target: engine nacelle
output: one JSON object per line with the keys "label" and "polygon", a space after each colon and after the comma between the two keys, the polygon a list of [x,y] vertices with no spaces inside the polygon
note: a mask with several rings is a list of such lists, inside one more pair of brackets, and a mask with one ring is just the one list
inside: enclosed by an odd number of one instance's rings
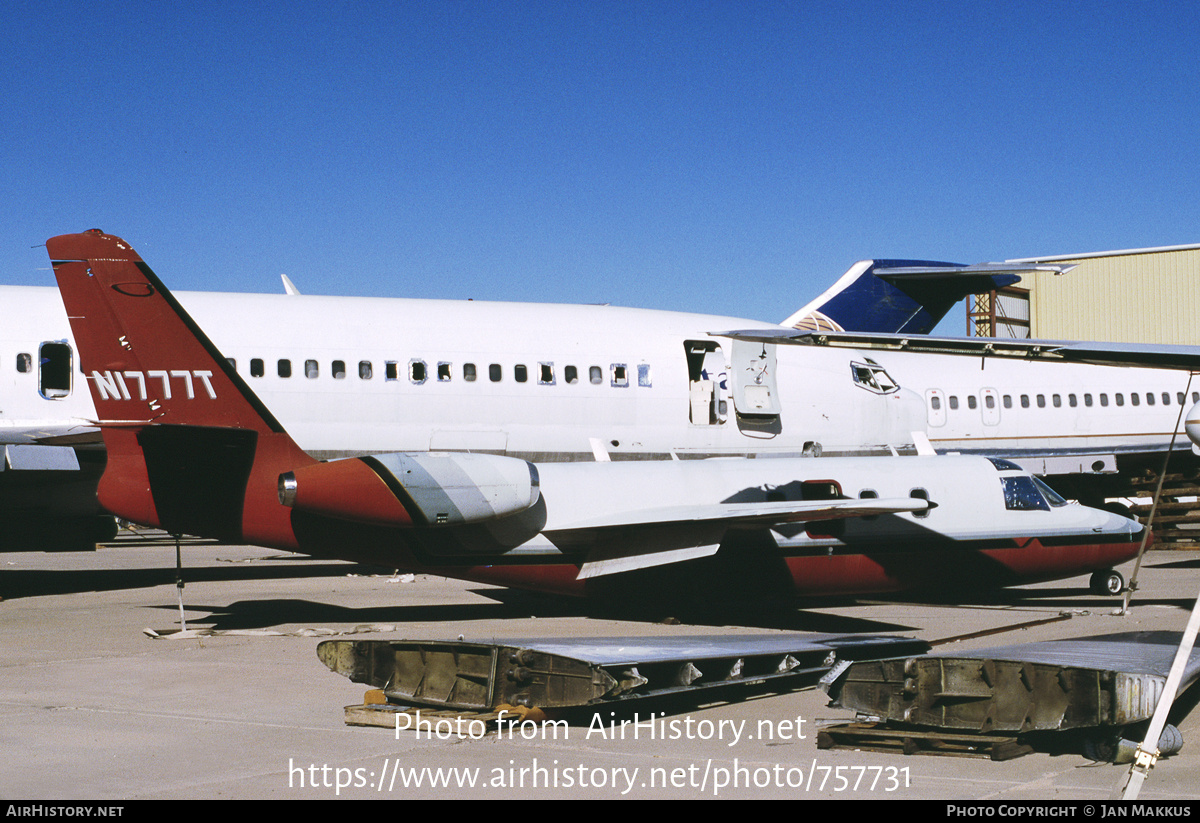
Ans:
{"label": "engine nacelle", "polygon": [[527,510],[537,502],[540,495],[537,468],[524,460],[494,455],[459,453],[392,453],[339,460],[306,466],[279,476],[279,502],[294,509],[352,521],[401,527],[419,527],[461,525],[498,519]]}
{"label": "engine nacelle", "polygon": [[1185,431],[1188,437],[1196,447],[1200,451],[1200,402],[1190,408],[1186,414],[1185,419]]}

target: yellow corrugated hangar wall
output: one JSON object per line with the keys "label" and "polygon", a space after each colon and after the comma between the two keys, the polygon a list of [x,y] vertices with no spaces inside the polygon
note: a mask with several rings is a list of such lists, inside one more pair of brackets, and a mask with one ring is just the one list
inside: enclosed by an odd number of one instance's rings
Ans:
{"label": "yellow corrugated hangar wall", "polygon": [[1007,262],[1077,262],[1076,269],[1062,275],[1039,273],[1023,276],[1019,286],[1029,289],[1031,334],[1032,338],[1200,345],[1200,244],[1031,258]]}

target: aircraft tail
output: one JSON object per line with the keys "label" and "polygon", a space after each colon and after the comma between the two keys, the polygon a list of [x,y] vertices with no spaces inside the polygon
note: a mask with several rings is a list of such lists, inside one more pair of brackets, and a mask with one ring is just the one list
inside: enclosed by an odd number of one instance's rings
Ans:
{"label": "aircraft tail", "polygon": [[1020,281],[1019,272],[1033,268],[1029,266],[996,264],[968,266],[932,261],[895,260],[864,260],[855,264],[828,290],[784,321],[781,326],[806,330],[920,334],[928,334],[958,302],[970,295],[993,290]]}
{"label": "aircraft tail", "polygon": [[46,244],[79,351],[81,366],[94,400],[109,460],[98,490],[101,505],[117,516],[170,531],[285,547],[294,542],[288,520],[290,510],[280,504],[275,491],[278,474],[317,462],[301,450],[134,250],[120,238],[95,230],[52,238]]}

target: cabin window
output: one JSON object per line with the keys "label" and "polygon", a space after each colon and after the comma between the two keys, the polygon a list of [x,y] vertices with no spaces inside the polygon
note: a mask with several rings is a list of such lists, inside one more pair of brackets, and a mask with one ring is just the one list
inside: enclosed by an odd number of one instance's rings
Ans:
{"label": "cabin window", "polygon": [[[910,497],[916,499],[929,501],[929,495],[927,490],[923,488],[915,488],[910,491]],[[928,508],[920,512],[913,512],[913,516],[917,518],[925,518],[929,516],[930,510]]]}
{"label": "cabin window", "polygon": [[993,395],[989,394],[984,397],[985,405],[987,409],[991,410],[995,409],[996,405],[995,398]]}
{"label": "cabin window", "polygon": [[[878,499],[878,494],[876,490],[872,489],[862,489],[859,494],[859,499]],[[866,515],[861,517],[862,520],[867,521],[874,521],[878,519],[879,515]]]}
{"label": "cabin window", "polygon": [[1153,392],[1146,392],[1146,399],[1147,405],[1153,406],[1156,402],[1155,396]]}
{"label": "cabin window", "polygon": [[1108,407],[1109,403],[1108,397],[1106,393],[1100,393],[1099,397],[1100,401],[1100,405],[1103,407]]}
{"label": "cabin window", "polygon": [[1074,393],[1068,394],[1068,403],[1071,408],[1077,407],[1077,397]]}
{"label": "cabin window", "polygon": [[1130,398],[1132,406],[1140,406],[1140,395],[1136,392],[1132,392]]}
{"label": "cabin window", "polygon": [[280,378],[290,378],[292,374],[292,365],[290,359],[279,359],[277,362],[277,373]]}
{"label": "cabin window", "polygon": [[1053,394],[1051,399],[1053,407],[1060,408],[1062,404],[1061,397],[1059,394]]}
{"label": "cabin window", "polygon": [[331,373],[333,378],[340,380],[345,378],[346,374],[346,366],[344,361],[338,360],[334,360],[331,364]]}
{"label": "cabin window", "polygon": [[358,368],[358,372],[360,379],[367,380],[372,379],[373,375],[373,371],[372,362],[363,360],[359,362]]}
{"label": "cabin window", "polygon": [[614,387],[628,387],[629,382],[627,366],[624,364],[611,364],[611,385]]}
{"label": "cabin window", "polygon": [[650,366],[647,364],[638,364],[638,387],[651,387],[651,381]]}
{"label": "cabin window", "polygon": [[502,369],[500,365],[494,363],[489,365],[489,378],[491,382],[500,382],[502,378]]}
{"label": "cabin window", "polygon": [[1040,394],[1036,395],[1037,407],[1039,408],[1045,408],[1046,403],[1044,395]]}
{"label": "cabin window", "polygon": [[977,409],[977,398],[973,395],[968,395],[967,400],[968,408],[972,410]]}
{"label": "cabin window", "polygon": [[589,379],[592,384],[599,385],[603,382],[603,376],[602,369],[598,366],[591,366],[589,369]]}
{"label": "cabin window", "polygon": [[477,374],[476,365],[473,363],[464,363],[463,368],[463,379],[468,382],[474,382],[477,378]]}
{"label": "cabin window", "polygon": [[538,385],[554,385],[556,384],[553,362],[540,362],[538,368]]}
{"label": "cabin window", "polygon": [[318,361],[310,359],[305,361],[305,367],[304,369],[305,377],[309,379],[316,379],[319,375],[319,370]]}
{"label": "cabin window", "polygon": [[259,358],[253,358],[250,363],[250,371],[252,377],[264,377],[264,361]]}
{"label": "cabin window", "polygon": [[952,410],[957,410],[959,407],[959,402],[957,396],[952,395],[948,398],[949,408]]}
{"label": "cabin window", "polygon": [[398,379],[398,365],[396,361],[385,361],[385,381],[394,381]]}
{"label": "cabin window", "polygon": [[1123,393],[1115,393],[1115,399],[1116,405],[1119,407],[1124,405],[1124,397]]}
{"label": "cabin window", "polygon": [[66,342],[46,342],[39,347],[39,391],[45,399],[61,399],[70,395],[72,376],[72,349]]}
{"label": "cabin window", "polygon": [[1191,398],[1193,403],[1200,402],[1200,391],[1192,391]]}
{"label": "cabin window", "polygon": [[1022,394],[1020,397],[1021,408],[1030,408],[1030,400],[1028,395]]}
{"label": "cabin window", "polygon": [[930,402],[931,408],[935,411],[941,410],[941,402],[940,398],[936,395],[932,395],[930,398]]}
{"label": "cabin window", "polygon": [[1093,396],[1089,393],[1084,393],[1084,403],[1085,407],[1093,407]]}
{"label": "cabin window", "polygon": [[32,357],[30,353],[19,353],[16,357],[16,366],[18,373],[29,373],[32,369]]}
{"label": "cabin window", "polygon": [[418,359],[412,359],[409,364],[409,377],[411,383],[419,385],[423,384],[427,378],[427,366],[424,360]]}
{"label": "cabin window", "polygon": [[514,380],[519,383],[525,383],[528,379],[528,370],[526,365],[522,364],[518,364],[514,366]]}
{"label": "cabin window", "polygon": [[578,383],[578,371],[575,365],[569,365],[564,368],[564,380],[569,385],[574,385]]}
{"label": "cabin window", "polygon": [[437,378],[438,382],[450,382],[452,378],[452,364],[449,362],[442,361],[437,364]]}
{"label": "cabin window", "polygon": [[1162,405],[1170,405],[1171,403],[1170,398],[1170,394],[1167,392],[1162,392]]}
{"label": "cabin window", "polygon": [[1012,409],[1012,399],[1010,395],[1003,395],[1003,407],[1006,409]]}

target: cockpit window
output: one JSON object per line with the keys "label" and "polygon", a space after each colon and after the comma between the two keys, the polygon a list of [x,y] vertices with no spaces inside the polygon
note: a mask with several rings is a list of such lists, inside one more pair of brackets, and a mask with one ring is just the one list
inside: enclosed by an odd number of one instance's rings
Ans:
{"label": "cockpit window", "polygon": [[1022,511],[1041,510],[1049,511],[1049,506],[1032,477],[1027,475],[1022,476],[1002,477],[1001,481],[1003,488],[1006,508],[1010,510]]}
{"label": "cockpit window", "polygon": [[1003,458],[989,457],[987,459],[995,466],[998,471],[1020,471],[1021,467],[1009,460]]}
{"label": "cockpit window", "polygon": [[1061,496],[1043,481],[1036,477],[1032,477],[1033,481],[1038,488],[1052,507],[1058,507],[1068,505],[1068,501]]}
{"label": "cockpit window", "polygon": [[887,373],[885,369],[869,358],[864,358],[864,362],[850,362],[854,382],[859,386],[875,393],[886,394],[897,391],[900,387]]}

